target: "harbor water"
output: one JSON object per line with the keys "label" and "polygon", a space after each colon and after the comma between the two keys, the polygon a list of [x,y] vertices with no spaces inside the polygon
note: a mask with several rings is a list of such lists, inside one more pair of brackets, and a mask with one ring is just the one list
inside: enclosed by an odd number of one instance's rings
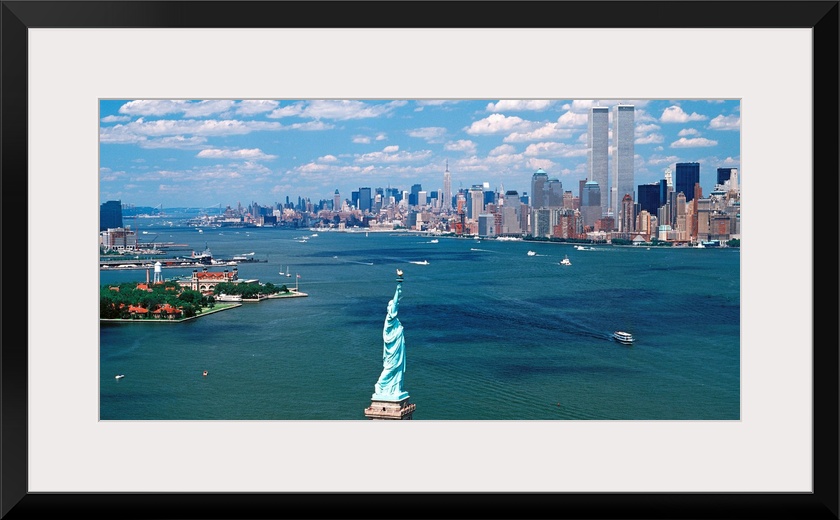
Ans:
{"label": "harbor water", "polygon": [[[239,278],[299,287],[307,297],[265,300],[180,323],[100,323],[100,420],[211,420],[258,421],[367,420],[364,415],[382,367],[382,330],[388,301],[394,294],[396,268],[406,273],[399,316],[405,330],[406,356],[405,388],[416,407],[413,420],[740,420],[740,252],[734,248],[673,248],[597,245],[591,250],[578,250],[570,244],[426,236],[403,232],[339,232],[261,228],[195,228],[175,226],[150,230],[162,242],[187,245],[197,252],[207,247],[217,259],[252,253],[253,261],[238,263]],[[100,284],[147,280],[147,270],[101,270]],[[623,345],[610,338],[615,330],[630,331],[636,338],[634,345]],[[191,274],[193,267],[162,269],[164,280]],[[566,255],[572,265],[560,265]]]}

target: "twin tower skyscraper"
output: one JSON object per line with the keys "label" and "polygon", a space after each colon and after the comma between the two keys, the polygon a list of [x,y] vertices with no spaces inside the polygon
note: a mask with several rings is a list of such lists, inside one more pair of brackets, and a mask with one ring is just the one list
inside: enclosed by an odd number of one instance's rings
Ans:
{"label": "twin tower skyscraper", "polygon": [[610,215],[619,220],[619,211],[623,197],[629,194],[634,201],[636,200],[634,193],[634,105],[618,104],[613,107],[613,120],[612,175],[610,175],[609,160],[610,151],[609,134],[610,108],[598,106],[590,107],[588,133],[588,169],[590,180],[598,184],[601,194],[601,215]]}

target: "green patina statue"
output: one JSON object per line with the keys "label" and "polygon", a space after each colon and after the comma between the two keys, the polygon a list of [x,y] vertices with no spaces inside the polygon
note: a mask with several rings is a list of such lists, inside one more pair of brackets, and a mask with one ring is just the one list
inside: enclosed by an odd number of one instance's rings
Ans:
{"label": "green patina statue", "polygon": [[403,272],[397,269],[397,287],[393,298],[388,303],[386,316],[383,329],[383,369],[375,386],[375,391],[371,399],[383,401],[399,401],[410,396],[403,388],[403,378],[406,366],[404,333],[402,325],[398,318],[398,310],[402,292]]}

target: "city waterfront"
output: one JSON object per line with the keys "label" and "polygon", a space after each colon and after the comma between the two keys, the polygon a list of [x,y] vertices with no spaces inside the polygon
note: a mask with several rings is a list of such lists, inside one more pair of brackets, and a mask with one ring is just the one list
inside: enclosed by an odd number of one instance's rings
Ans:
{"label": "city waterfront", "polygon": [[[740,251],[735,248],[708,249],[596,245],[593,250],[578,250],[570,244],[444,237],[434,242],[432,237],[413,233],[348,233],[260,228],[215,228],[199,233],[192,227],[151,229],[161,240],[209,250],[222,259],[252,251],[257,261],[238,264],[240,278],[300,287],[309,297],[254,302],[198,320],[162,327],[139,323],[101,323],[100,328],[100,419],[105,420],[362,420],[382,364],[382,326],[397,267],[406,273],[400,318],[405,328],[407,365],[404,385],[417,407],[414,420],[740,420]],[[100,282],[146,281],[145,271],[102,270]],[[637,340],[629,347],[610,338],[615,330],[629,330]],[[190,275],[192,268],[165,270],[165,278]],[[566,255],[572,265],[559,265]]]}

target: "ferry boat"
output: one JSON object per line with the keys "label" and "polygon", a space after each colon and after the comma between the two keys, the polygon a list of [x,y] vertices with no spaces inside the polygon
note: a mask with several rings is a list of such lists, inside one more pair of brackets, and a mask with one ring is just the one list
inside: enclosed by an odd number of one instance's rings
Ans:
{"label": "ferry boat", "polygon": [[233,295],[222,293],[215,297],[216,300],[222,302],[240,302],[243,300],[242,295]]}
{"label": "ferry boat", "polygon": [[632,344],[635,342],[635,338],[630,333],[623,331],[616,331],[611,335],[615,340],[623,344]]}

